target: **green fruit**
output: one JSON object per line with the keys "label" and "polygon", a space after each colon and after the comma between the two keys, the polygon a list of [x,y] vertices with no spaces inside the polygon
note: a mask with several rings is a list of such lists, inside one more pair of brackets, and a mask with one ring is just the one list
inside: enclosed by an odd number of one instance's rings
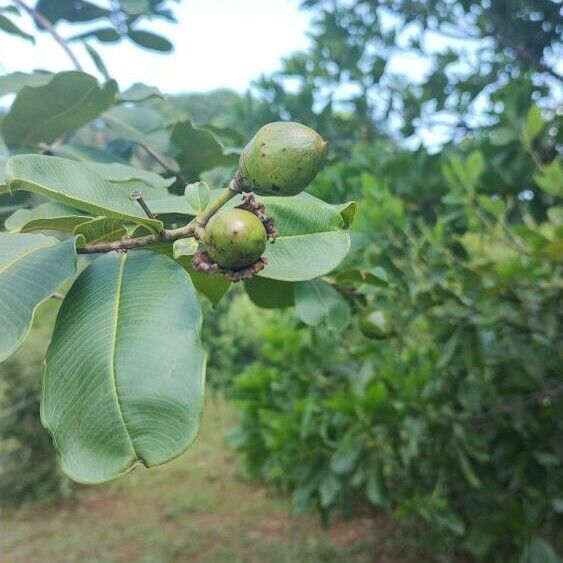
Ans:
{"label": "green fruit", "polygon": [[258,217],[249,211],[241,209],[230,209],[217,214],[211,221],[205,231],[204,240],[207,252],[213,261],[224,268],[235,270],[245,268],[257,262],[265,251],[267,236],[264,226]]}
{"label": "green fruit", "polygon": [[390,336],[392,329],[391,322],[386,312],[379,310],[373,310],[363,314],[360,318],[360,329],[364,336],[374,339],[384,339]]}
{"label": "green fruit", "polygon": [[310,128],[295,122],[273,122],[262,127],[244,149],[241,155],[239,165],[245,183],[249,189],[260,195],[294,196],[304,190],[314,178],[321,168],[326,154],[327,143],[317,132]]}

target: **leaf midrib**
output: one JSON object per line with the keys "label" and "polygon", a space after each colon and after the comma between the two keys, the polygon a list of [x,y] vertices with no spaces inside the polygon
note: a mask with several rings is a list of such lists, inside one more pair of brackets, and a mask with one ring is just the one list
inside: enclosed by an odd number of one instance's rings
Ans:
{"label": "leaf midrib", "polygon": [[138,453],[128,429],[123,410],[117,384],[116,369],[115,361],[117,337],[119,322],[119,313],[121,301],[121,297],[123,282],[123,274],[127,258],[127,254],[118,256],[119,264],[117,275],[116,294],[114,309],[114,314],[111,349],[111,361],[110,365],[111,371],[111,379],[114,390],[119,416],[123,425],[126,435],[134,454],[137,459],[142,459]]}

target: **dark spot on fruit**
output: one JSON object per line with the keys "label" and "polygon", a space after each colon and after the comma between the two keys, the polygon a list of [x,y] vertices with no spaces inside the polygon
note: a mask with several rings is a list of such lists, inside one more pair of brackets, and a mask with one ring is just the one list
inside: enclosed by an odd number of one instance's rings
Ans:
{"label": "dark spot on fruit", "polygon": [[280,191],[280,187],[274,184],[271,187],[272,191],[277,192],[279,192]]}

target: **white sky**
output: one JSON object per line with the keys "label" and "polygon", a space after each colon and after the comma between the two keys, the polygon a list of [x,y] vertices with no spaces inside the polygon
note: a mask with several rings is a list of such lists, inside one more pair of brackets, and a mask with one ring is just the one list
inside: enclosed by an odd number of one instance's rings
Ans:
{"label": "white sky", "polygon": [[[136,81],[158,86],[161,91],[169,93],[203,91],[226,86],[242,93],[261,73],[270,73],[278,68],[283,57],[308,45],[306,34],[311,15],[298,9],[299,0],[183,0],[180,4],[170,3],[180,23],[174,24],[159,20],[148,23],[143,27],[165,35],[175,46],[173,53],[161,55],[135,46],[128,41],[118,44],[104,45],[92,40],[93,45],[102,56],[110,74],[118,79],[122,90]],[[37,40],[35,46],[23,39],[0,33],[0,74],[16,71],[29,71],[40,68],[56,71],[70,69],[70,62],[59,46],[45,33],[35,33]],[[95,68],[81,45],[77,43],[73,48],[87,71],[97,74]],[[58,25],[61,35],[68,36],[78,33],[75,26]],[[16,19],[22,29],[33,30],[26,16]]]}

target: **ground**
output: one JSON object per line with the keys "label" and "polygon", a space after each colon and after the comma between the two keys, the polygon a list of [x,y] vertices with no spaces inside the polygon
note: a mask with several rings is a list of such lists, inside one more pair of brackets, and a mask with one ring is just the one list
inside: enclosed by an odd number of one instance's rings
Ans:
{"label": "ground", "polygon": [[296,519],[291,517],[289,502],[284,494],[242,479],[239,460],[224,442],[224,436],[234,423],[234,411],[222,400],[215,398],[208,401],[200,435],[195,445],[181,457],[167,465],[149,470],[139,470],[109,485],[80,488],[76,500],[55,508],[26,508],[0,515],[0,563],[95,563],[170,563],[174,562],[207,563],[299,563],[334,562],[423,563],[432,561],[428,557],[417,553],[415,548],[384,515],[335,522],[328,532],[324,531],[314,513]]}

